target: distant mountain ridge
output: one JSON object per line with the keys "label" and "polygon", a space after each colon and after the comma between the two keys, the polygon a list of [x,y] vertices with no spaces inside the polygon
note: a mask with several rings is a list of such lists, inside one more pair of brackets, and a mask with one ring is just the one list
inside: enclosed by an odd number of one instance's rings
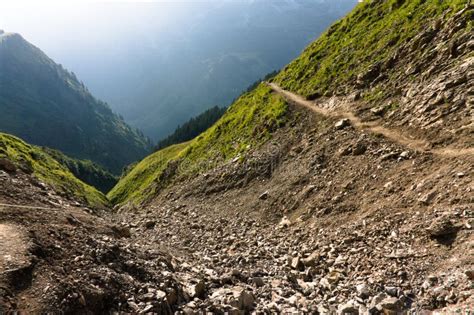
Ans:
{"label": "distant mountain ridge", "polygon": [[[326,0],[322,1],[306,0],[284,1],[263,0],[253,1],[227,1],[203,0],[185,2],[177,1],[153,2],[139,5],[135,4],[111,5],[110,10],[116,9],[120,14],[136,14],[131,19],[120,24],[120,33],[113,27],[94,35],[98,45],[92,45],[86,40],[70,43],[63,39],[64,46],[51,48],[45,43],[45,50],[77,73],[94,94],[110,103],[115,112],[120,113],[131,126],[138,127],[148,136],[157,141],[164,138],[189,119],[216,105],[223,107],[230,105],[250,84],[267,73],[284,66],[332,23],[356,5],[357,0]],[[166,23],[155,17],[161,12],[169,9],[173,20]],[[78,53],[86,48],[87,55]]]}
{"label": "distant mountain ridge", "polygon": [[141,158],[149,151],[150,141],[138,131],[131,128],[103,102],[95,98],[77,78],[75,74],[58,65],[38,48],[26,41],[21,35],[14,33],[0,33],[0,113],[0,131],[10,133],[20,137],[33,144],[45,146],[60,150],[72,157],[91,160],[118,174],[124,166]]}

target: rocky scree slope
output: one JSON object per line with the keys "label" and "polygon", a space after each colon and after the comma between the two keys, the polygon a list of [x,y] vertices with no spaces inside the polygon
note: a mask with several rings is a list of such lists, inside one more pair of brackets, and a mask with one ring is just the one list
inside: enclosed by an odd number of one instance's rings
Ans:
{"label": "rocky scree slope", "polygon": [[[325,110],[349,113],[361,121],[361,126],[354,126],[349,119],[338,120],[332,115],[317,114],[262,86],[239,99],[230,109],[252,112],[262,104],[264,109],[274,108],[258,98],[259,92],[282,103],[278,126],[266,129],[264,121],[244,120],[229,113],[213,128],[191,143],[183,145],[143,189],[148,193],[141,201],[122,194],[121,223],[131,227],[133,241],[146,248],[167,247],[177,262],[176,275],[188,295],[188,303],[177,307],[190,315],[195,312],[293,312],[397,314],[413,310],[460,310],[472,304],[473,258],[472,139],[472,22],[473,6],[466,1],[413,1],[369,1],[362,3],[346,18],[337,23],[272,81],[277,85],[314,101],[313,105]],[[259,143],[249,143],[245,136],[232,138],[234,123],[252,133],[264,128],[267,136]],[[377,125],[425,146],[418,150],[395,137],[387,138],[377,132]],[[212,162],[204,165],[194,163],[201,155]],[[223,148],[246,148],[227,151]]]}
{"label": "rocky scree slope", "polygon": [[94,98],[73,73],[69,72],[49,58],[40,50],[15,33],[2,33],[0,37],[0,109],[2,113],[0,117],[0,131],[16,135],[33,144],[45,146],[57,149],[75,158],[91,160],[119,175],[123,167],[145,156],[150,151],[150,145],[145,137],[131,128],[103,102]]}
{"label": "rocky scree slope", "polygon": [[154,201],[144,206],[122,208],[120,223],[130,227],[133,241],[146,248],[166,247],[176,260],[175,274],[188,296],[187,303],[177,307],[187,313],[205,311],[219,313],[244,311],[273,312],[293,312],[398,314],[410,309],[419,311],[461,307],[472,302],[473,239],[472,186],[472,156],[460,158],[443,157],[411,150],[380,137],[348,126],[338,130],[335,121],[290,107],[287,126],[275,132],[272,139],[257,150],[246,155],[245,162],[234,160],[186,181],[176,183],[161,191]]}
{"label": "rocky scree slope", "polygon": [[123,226],[113,224],[109,219],[110,211],[94,211],[66,196],[22,169],[7,172],[0,166],[0,313],[23,312],[30,314],[58,313],[77,314],[102,314],[114,311],[138,313],[139,309],[133,301],[152,302],[148,309],[163,314],[171,314],[170,305],[185,302],[184,294],[181,285],[174,279],[171,258],[164,250],[145,250],[130,243],[130,230]]}
{"label": "rocky scree slope", "polygon": [[148,251],[130,244],[130,228],[114,224],[110,219],[111,213],[109,202],[103,194],[77,179],[69,169],[72,165],[63,165],[64,161],[81,167],[82,162],[66,157],[59,152],[30,145],[13,136],[0,133],[0,314],[15,312],[25,312],[30,314],[57,313],[80,314],[101,314],[113,311],[137,312],[138,306],[134,307],[131,301],[151,301],[151,295],[161,296],[161,299],[155,299],[152,305],[154,312],[171,313],[170,305],[185,302],[182,286],[174,279],[170,255],[160,249]]}

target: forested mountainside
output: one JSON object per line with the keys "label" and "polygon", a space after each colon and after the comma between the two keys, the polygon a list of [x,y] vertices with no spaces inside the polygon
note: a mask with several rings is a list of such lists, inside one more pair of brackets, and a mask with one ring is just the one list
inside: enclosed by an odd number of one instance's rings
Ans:
{"label": "forested mountainside", "polygon": [[[82,208],[59,207],[36,212],[17,207],[0,207],[0,251],[15,259],[0,260],[0,268],[6,270],[0,277],[0,307],[6,310],[32,310],[36,312],[96,313],[115,312],[174,314],[216,313],[369,314],[458,313],[469,309],[474,302],[473,203],[474,126],[472,122],[474,46],[473,23],[474,6],[467,0],[378,0],[361,2],[348,16],[335,24],[274,78],[241,95],[212,127],[194,139],[159,150],[130,167],[107,196],[115,209],[95,215]],[[31,201],[31,194],[41,196],[37,202],[47,204],[49,196],[32,188],[31,179],[21,169],[15,174],[0,172],[0,205],[14,188],[17,200]]]}
{"label": "forested mountainside", "polygon": [[57,150],[45,147],[41,147],[41,149],[52,157],[62,165],[66,167],[76,178],[94,187],[98,190],[105,194],[111,190],[115,186],[118,181],[118,177],[105,170],[104,168],[89,160],[80,160],[69,157]]}
{"label": "forested mountainside", "polygon": [[103,102],[94,98],[73,73],[69,72],[49,58],[38,48],[29,43],[18,34],[4,32],[0,37],[0,112],[0,131],[13,134],[33,144],[58,149],[75,158],[91,160],[119,175],[123,167],[147,154],[150,149],[150,143],[140,132],[131,128]]}
{"label": "forested mountainside", "polygon": [[159,141],[154,150],[159,150],[174,144],[185,142],[194,138],[205,131],[210,127],[225,113],[226,109],[216,106],[205,111],[197,116],[190,119],[190,120],[179,126],[176,129],[172,134],[165,138]]}

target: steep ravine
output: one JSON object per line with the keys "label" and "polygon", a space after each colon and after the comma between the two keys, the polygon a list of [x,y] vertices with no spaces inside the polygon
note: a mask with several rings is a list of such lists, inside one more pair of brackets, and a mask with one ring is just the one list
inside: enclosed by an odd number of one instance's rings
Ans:
{"label": "steep ravine", "polygon": [[[235,102],[218,123],[193,141],[159,151],[137,164],[108,195],[116,202],[114,210],[91,208],[19,168],[12,170],[4,160],[0,168],[0,313],[16,310],[34,313],[100,314],[110,312],[175,314],[224,313],[398,314],[431,312],[463,312],[474,304],[473,198],[472,59],[472,6],[465,1],[379,1],[362,2],[349,17],[338,23],[279,74],[269,87],[264,83]],[[392,43],[394,51],[404,52],[388,67],[353,64],[355,81],[341,73],[338,89],[328,86],[325,93],[312,90],[314,82],[327,83],[318,71],[336,57],[320,54],[321,41],[347,46],[336,38],[347,25],[363,28],[383,22],[434,30],[427,42],[425,31]],[[418,64],[416,73],[407,70]],[[408,13],[411,17],[410,23],[404,24]],[[27,207],[5,206],[10,203]]]}
{"label": "steep ravine", "polygon": [[[274,133],[272,140],[247,156],[246,163],[233,161],[194,178],[168,187],[149,205],[113,215],[109,213],[93,214],[80,208],[68,206],[31,209],[0,206],[2,223],[19,233],[21,261],[9,261],[10,288],[6,295],[7,307],[36,311],[97,312],[114,309],[134,312],[151,311],[163,313],[179,310],[189,313],[203,309],[217,313],[241,309],[269,312],[286,311],[327,313],[383,310],[396,313],[408,308],[416,310],[442,308],[469,303],[472,292],[469,279],[472,275],[472,208],[472,199],[468,193],[472,186],[472,156],[450,157],[415,151],[348,125],[343,128],[336,127],[338,121],[290,105],[287,126]],[[2,171],[2,186],[13,181],[4,194],[27,204],[46,205],[55,193],[44,187],[28,184],[29,178],[20,172],[8,175]],[[16,288],[18,278],[26,283]]]}

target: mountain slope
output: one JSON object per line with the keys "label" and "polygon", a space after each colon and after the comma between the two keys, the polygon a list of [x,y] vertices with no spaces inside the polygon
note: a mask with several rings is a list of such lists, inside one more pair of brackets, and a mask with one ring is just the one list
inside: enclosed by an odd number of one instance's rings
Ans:
{"label": "mountain slope", "polygon": [[[60,163],[46,151],[39,147],[28,144],[16,137],[8,134],[0,133],[0,169],[15,172],[17,168],[26,174],[31,175],[53,187],[54,191],[67,198],[87,206],[103,208],[107,207],[109,203],[105,196],[93,187],[86,184],[74,176],[68,168]],[[38,183],[36,185],[43,186]]]}
{"label": "mountain slope", "polygon": [[112,202],[123,204],[128,202],[137,203],[145,201],[157,194],[164,187],[177,178],[187,178],[213,168],[232,159],[240,157],[251,149],[255,149],[271,137],[271,133],[285,123],[286,104],[282,98],[271,94],[268,87],[261,85],[253,91],[244,94],[229,108],[221,119],[213,126],[190,142],[172,146],[156,152],[137,164],[129,173],[124,176],[108,195]]}
{"label": "mountain slope", "polygon": [[0,35],[0,112],[0,130],[20,137],[31,143],[58,149],[71,156],[82,159],[88,159],[96,162],[118,174],[124,166],[144,156],[149,148],[149,143],[141,134],[133,130],[120,118],[112,112],[108,105],[94,98],[85,87],[74,75],[55,63],[37,48],[26,41],[19,34],[5,33]]}
{"label": "mountain slope", "polygon": [[[230,312],[344,314],[396,314],[433,312],[450,313],[466,309],[473,303],[473,234],[472,193],[474,153],[472,114],[473,64],[473,47],[472,19],[474,8],[468,1],[377,0],[361,2],[350,15],[333,26],[297,59],[280,72],[270,84],[264,84],[239,98],[215,125],[188,144],[163,150],[177,150],[170,155],[151,181],[144,181],[141,176],[122,178],[117,187],[141,187],[137,197],[126,193],[114,196],[121,206],[120,219],[137,228],[132,241],[149,250],[166,246],[177,259],[176,276],[189,288],[190,300],[175,307],[186,312]],[[156,167],[149,167],[141,161],[137,170],[144,174],[152,174]]]}
{"label": "mountain slope", "polygon": [[[323,104],[345,99],[348,106],[366,120],[376,120],[409,131],[417,137],[432,138],[434,147],[449,144],[461,147],[472,146],[472,141],[465,141],[472,127],[470,115],[472,80],[470,69],[473,64],[472,4],[465,0],[449,1],[364,1],[347,17],[331,27],[316,41],[306,48],[302,55],[289,64],[273,81],[281,87]],[[350,104],[361,99],[361,102]]]}
{"label": "mountain slope", "polygon": [[[405,137],[428,137],[434,141],[418,140],[428,148],[449,144],[462,147],[473,146],[468,136],[471,131],[467,103],[467,87],[473,82],[466,79],[465,69],[473,63],[470,52],[472,33],[471,7],[466,7],[466,0],[439,3],[435,1],[367,1],[359,4],[347,17],[333,25],[318,40],[313,43],[296,59],[282,70],[272,81],[309,99],[318,99],[321,107],[330,109],[352,107],[348,115],[360,114],[359,124],[364,126],[389,124],[396,129],[403,124],[409,124],[402,131],[410,130],[412,134]],[[214,126],[190,143],[187,149],[174,157],[179,175],[172,171],[171,177],[178,177],[192,170],[206,171],[246,150],[239,151],[258,143],[259,130],[275,130],[276,121],[284,120],[285,110],[278,103],[268,102],[270,95],[267,87],[260,86],[237,100],[223,118]],[[275,111],[274,115],[261,119],[242,119],[247,111],[251,117],[256,109]],[[150,192],[139,197],[142,201],[153,196],[156,190],[148,187],[148,183],[141,189]],[[121,204],[129,199],[124,193],[117,200],[114,189],[109,196]],[[458,126],[456,138],[449,129],[438,128],[439,124],[448,122],[453,130]],[[425,108],[417,108],[417,113],[408,112],[417,104],[421,99]],[[152,185],[157,186],[162,169],[160,168]],[[426,90],[422,90],[428,78],[433,81]],[[441,94],[435,89],[444,85],[445,91]],[[140,185],[140,179],[133,178],[134,185]],[[455,56],[451,54],[454,43],[457,51]],[[403,132],[393,132],[403,138]],[[119,185],[131,179],[125,177]],[[433,107],[433,102],[438,102],[438,108]],[[243,132],[252,129],[254,134]],[[455,107],[447,109],[454,101]],[[146,164],[139,167],[146,169]]]}
{"label": "mountain slope", "polygon": [[[279,75],[275,81],[287,88],[311,98],[324,94],[328,95],[349,93],[357,87],[364,87],[377,79],[394,81],[398,78],[395,73],[413,66],[413,62],[418,62],[427,57],[434,58],[427,53],[433,53],[433,46],[437,35],[447,21],[449,17],[466,6],[467,0],[441,1],[364,1],[344,19],[331,26],[321,37],[306,48],[302,54],[287,66]],[[452,30],[447,44],[455,42],[458,36],[452,36],[455,32],[460,30],[469,31],[472,26],[472,21],[466,19]],[[408,57],[405,53],[413,53],[416,49],[417,57],[410,62],[402,65],[398,62]],[[349,83],[352,89],[344,90]],[[428,26],[427,20],[433,23]]]}
{"label": "mountain slope", "polygon": [[[473,59],[472,19],[474,8],[469,2],[446,2],[439,0],[377,0],[361,3],[353,13],[360,17],[373,17],[383,25],[413,24],[403,31],[409,33],[416,27],[416,36],[394,44],[400,53],[386,66],[370,66],[353,77],[340,73],[340,86],[323,88],[306,86],[303,78],[296,77],[299,62],[288,66],[273,82],[263,83],[239,98],[216,124],[192,141],[161,149],[130,168],[109,195],[117,205],[117,211],[93,214],[57,196],[38,181],[24,174],[39,162],[48,161],[43,171],[57,164],[14,138],[7,154],[12,161],[22,151],[15,163],[24,171],[0,173],[0,253],[0,312],[99,314],[105,313],[214,314],[439,314],[463,313],[474,305],[474,216],[473,212],[474,152],[472,115]],[[345,57],[338,55],[305,62],[300,75],[310,78],[311,70]],[[377,33],[377,40],[362,42],[368,55],[385,41],[384,33]],[[365,18],[351,24],[354,32],[368,31]],[[13,199],[30,206],[4,206]],[[407,8],[416,9],[411,17],[402,14]],[[334,44],[341,33],[326,38]],[[12,166],[0,159],[1,167],[7,170]],[[357,59],[346,69],[358,69]],[[67,206],[49,208],[50,202]],[[352,15],[338,24],[349,23]]]}

